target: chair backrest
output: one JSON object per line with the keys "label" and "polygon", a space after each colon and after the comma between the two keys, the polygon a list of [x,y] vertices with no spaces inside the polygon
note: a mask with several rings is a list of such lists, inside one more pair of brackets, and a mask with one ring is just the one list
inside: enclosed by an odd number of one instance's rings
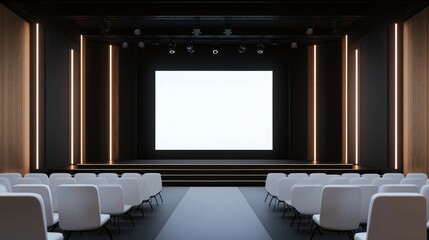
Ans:
{"label": "chair backrest", "polygon": [[121,176],[121,178],[134,178],[138,179],[142,177],[142,175],[138,173],[123,173]]}
{"label": "chair backrest", "polygon": [[420,193],[425,197],[426,201],[426,218],[428,222],[429,220],[429,185],[425,185],[423,186],[422,187]]}
{"label": "chair backrest", "polygon": [[115,184],[117,183],[118,175],[119,174],[113,173],[102,173],[98,174],[99,179],[100,178],[104,178],[107,179],[108,183],[111,184]]}
{"label": "chair backrest", "polygon": [[361,177],[364,178],[370,179],[371,182],[373,179],[381,178],[382,177],[378,174],[374,173],[369,173],[365,174],[362,174]]}
{"label": "chair backrest", "polygon": [[420,178],[425,180],[426,182],[428,179],[428,177],[426,173],[408,173],[405,178]]}
{"label": "chair backrest", "polygon": [[0,193],[7,193],[8,192],[6,186],[0,184]]}
{"label": "chair backrest", "polygon": [[290,201],[291,199],[291,190],[294,185],[298,183],[298,181],[293,178],[291,178],[287,177],[280,180],[279,179],[278,189],[279,187],[278,194],[278,199],[282,201]]}
{"label": "chair backrest", "polygon": [[419,193],[420,191],[416,185],[412,184],[384,184],[379,187],[379,193]]}
{"label": "chair backrest", "polygon": [[12,179],[11,182],[11,186],[13,186],[19,184],[41,184],[43,183],[39,180],[41,179],[35,178],[15,178],[17,179]]}
{"label": "chair backrest", "polygon": [[88,178],[93,178],[98,176],[94,173],[77,173],[75,174],[74,175],[74,179],[75,179],[77,184],[85,184],[85,179]]}
{"label": "chair backrest", "polygon": [[308,174],[306,173],[291,173],[286,176],[291,179],[293,178],[299,182],[301,179],[308,178]]}
{"label": "chair backrest", "polygon": [[0,177],[0,184],[6,187],[7,191],[7,192],[11,192],[11,188],[10,181],[8,178],[4,178]]}
{"label": "chair backrest", "polygon": [[349,179],[355,178],[359,178],[362,176],[358,173],[344,173],[340,176],[345,177]]}
{"label": "chair backrest", "polygon": [[353,185],[371,184],[372,180],[367,178],[361,177],[359,178],[351,178],[350,180],[350,184]]}
{"label": "chair backrest", "polygon": [[345,231],[357,229],[360,223],[360,210],[359,206],[361,205],[361,191],[359,186],[351,185],[328,185],[323,187],[322,194],[320,216],[320,226],[327,229],[334,230]]}
{"label": "chair backrest", "polygon": [[138,178],[139,184],[140,200],[143,201],[149,200],[152,195],[151,194],[151,188],[149,182],[147,178],[140,178],[139,180]]}
{"label": "chair backrest", "polygon": [[151,196],[155,196],[156,195],[162,191],[162,178],[160,173],[146,173],[142,175],[143,178],[147,178],[148,181],[150,186],[150,194]]}
{"label": "chair backrest", "polygon": [[100,199],[100,207],[101,213],[106,214],[113,214],[111,215],[122,214],[124,211],[124,198],[122,188],[123,187],[119,184],[106,184],[104,185],[98,186],[99,195]]}
{"label": "chair backrest", "polygon": [[44,184],[19,184],[12,187],[12,192],[21,193],[32,193],[39,194],[42,198],[44,206],[45,212],[46,222],[47,226],[51,226],[55,224],[54,219],[54,217],[52,205],[52,197],[51,192],[48,186]]}
{"label": "chair backrest", "polygon": [[350,179],[346,177],[337,177],[329,179],[329,183],[327,184],[334,185],[349,185],[350,183]]}
{"label": "chair backrest", "polygon": [[49,178],[47,174],[43,173],[28,173],[24,175],[24,178],[38,178],[41,182],[42,184],[49,185]]}
{"label": "chair backrest", "polygon": [[298,184],[305,185],[326,185],[327,183],[327,179],[322,177],[309,177],[307,178],[301,179],[298,183]]}
{"label": "chair backrest", "polygon": [[58,204],[59,224],[61,229],[70,231],[87,230],[93,230],[98,229],[101,225],[101,216],[99,195],[97,187],[95,185],[83,184],[63,184],[58,187]]}
{"label": "chair backrest", "polygon": [[55,178],[50,179],[49,187],[51,191],[52,199],[53,212],[58,212],[58,195],[57,190],[58,192],[58,187],[63,184],[76,184],[76,183],[75,179],[71,178],[57,178],[53,177]]}
{"label": "chair backrest", "polygon": [[404,240],[402,239],[413,240],[426,239],[426,203],[425,199],[421,194],[411,193],[377,193],[372,197],[370,206],[367,229],[367,240],[378,240],[382,239],[397,240]]}
{"label": "chair backrest", "polygon": [[136,206],[140,205],[141,201],[140,195],[139,180],[140,179],[130,178],[124,178],[120,177],[122,178],[118,178],[118,182],[122,187],[124,199],[124,203],[127,205]]}
{"label": "chair backrest", "polygon": [[314,177],[318,178],[319,177],[323,178],[327,177],[327,174],[325,173],[311,173],[310,172],[309,177]]}
{"label": "chair backrest", "polygon": [[72,178],[72,177],[70,173],[54,173],[50,174],[49,178],[50,180],[56,178]]}
{"label": "chair backrest", "polygon": [[0,178],[5,178],[9,179],[10,182],[12,182],[12,180],[20,178],[22,178],[22,175],[19,173],[0,173]]}
{"label": "chair backrest", "polygon": [[292,187],[291,194],[291,204],[296,210],[302,214],[307,215],[311,215],[320,213],[321,201],[322,191],[323,185],[319,184],[315,185],[305,185],[297,184]]}
{"label": "chair backrest", "polygon": [[420,192],[421,187],[426,184],[427,180],[428,179],[418,178],[405,178],[401,180],[400,184],[413,184],[417,186],[418,188],[418,192]]}
{"label": "chair backrest", "polygon": [[265,189],[267,192],[273,196],[277,196],[278,194],[278,183],[280,179],[285,178],[286,178],[286,174],[282,173],[268,173],[266,179],[265,185]]}
{"label": "chair backrest", "polygon": [[0,210],[1,214],[0,223],[0,233],[2,239],[21,239],[44,240],[48,239],[47,228],[44,211],[45,212],[42,198],[40,195],[32,193],[0,193]]}
{"label": "chair backrest", "polygon": [[109,184],[107,179],[106,178],[98,177],[87,177],[89,178],[85,178],[80,180],[81,184],[90,184],[98,186],[105,184]]}
{"label": "chair backrest", "polygon": [[394,183],[398,183],[404,178],[404,174],[400,173],[386,173],[384,174],[383,174],[382,178],[389,178],[394,179],[397,181]]}
{"label": "chair backrest", "polygon": [[376,178],[371,181],[371,184],[375,185],[379,187],[382,185],[387,184],[398,184],[397,180],[392,178]]}
{"label": "chair backrest", "polygon": [[361,199],[360,218],[360,222],[366,224],[368,219],[368,215],[371,199],[374,194],[378,193],[378,187],[374,185],[370,184],[365,184],[361,185],[357,185],[360,187],[361,191]]}

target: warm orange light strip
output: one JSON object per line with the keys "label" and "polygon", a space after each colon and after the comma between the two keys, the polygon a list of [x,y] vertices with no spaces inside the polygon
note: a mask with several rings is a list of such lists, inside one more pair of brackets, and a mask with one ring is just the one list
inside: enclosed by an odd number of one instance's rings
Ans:
{"label": "warm orange light strip", "polygon": [[358,155],[359,149],[358,141],[359,137],[358,135],[359,115],[359,106],[358,102],[359,102],[358,88],[359,74],[358,75],[359,70],[359,66],[358,62],[359,58],[358,53],[358,49],[356,49],[355,52],[355,164],[357,165],[359,161],[358,162],[358,158],[359,154]]}
{"label": "warm orange light strip", "polygon": [[398,169],[398,25],[399,24],[395,23],[395,50],[394,56],[395,54],[395,60],[394,64],[395,64],[394,68],[395,94],[395,121],[394,125],[395,125],[395,152],[395,169]]}
{"label": "warm orange light strip", "polygon": [[80,164],[83,164],[83,35],[80,35]]}
{"label": "warm orange light strip", "polygon": [[36,23],[36,169],[39,169],[39,25],[40,24]]}
{"label": "warm orange light strip", "polygon": [[70,60],[71,61],[70,66],[70,89],[71,98],[70,96],[71,106],[71,135],[70,133],[71,141],[70,146],[71,152],[71,156],[70,154],[71,159],[70,161],[72,166],[74,163],[74,51],[75,50],[71,49]]}
{"label": "warm orange light strip", "polygon": [[111,163],[113,162],[112,145],[112,66],[112,45],[110,45],[109,48],[109,162]]}
{"label": "warm orange light strip", "polygon": [[313,56],[313,98],[314,103],[313,116],[314,138],[313,142],[314,141],[314,160],[316,163],[317,159],[317,134],[317,90],[316,92],[317,86],[317,47],[318,46],[314,45]]}
{"label": "warm orange light strip", "polygon": [[348,161],[348,35],[345,35],[345,162],[347,165]]}

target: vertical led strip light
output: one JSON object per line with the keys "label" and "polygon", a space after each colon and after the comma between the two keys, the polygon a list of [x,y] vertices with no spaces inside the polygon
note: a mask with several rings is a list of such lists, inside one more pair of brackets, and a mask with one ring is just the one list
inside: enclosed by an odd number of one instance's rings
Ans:
{"label": "vertical led strip light", "polygon": [[348,164],[348,35],[345,35],[345,163]]}
{"label": "vertical led strip light", "polygon": [[395,51],[394,55],[395,55],[394,69],[395,93],[394,92],[395,100],[394,98],[395,106],[395,114],[394,118],[395,122],[394,124],[395,130],[394,128],[395,134],[395,144],[394,148],[395,154],[394,152],[395,158],[395,169],[398,169],[398,25],[399,24],[395,23],[395,47],[394,51]]}
{"label": "vertical led strip light", "polygon": [[112,59],[112,45],[109,45],[109,162],[111,163],[113,162],[112,145],[112,102]]}
{"label": "vertical led strip light", "polygon": [[80,35],[80,164],[83,164],[83,35]]}
{"label": "vertical led strip light", "polygon": [[359,161],[358,160],[358,156],[359,148],[358,141],[359,137],[358,133],[359,117],[358,112],[359,114],[359,103],[358,105],[359,99],[359,94],[358,96],[359,91],[358,86],[359,76],[358,71],[359,73],[359,66],[358,62],[359,58],[358,53],[358,49],[356,49],[355,52],[355,164],[357,165]]}
{"label": "vertical led strip light", "polygon": [[71,49],[70,56],[70,89],[71,98],[70,96],[71,106],[71,135],[70,133],[71,140],[70,138],[71,143],[70,145],[71,153],[70,155],[71,159],[70,161],[72,166],[74,163],[74,51],[75,50]]}
{"label": "vertical led strip light", "polygon": [[314,45],[313,56],[313,100],[314,104],[313,111],[313,120],[314,142],[314,159],[315,163],[317,161],[316,157],[317,157],[317,111],[317,90],[316,92],[317,86],[317,47],[318,46]]}
{"label": "vertical led strip light", "polygon": [[40,24],[36,23],[36,169],[39,169],[39,25]]}

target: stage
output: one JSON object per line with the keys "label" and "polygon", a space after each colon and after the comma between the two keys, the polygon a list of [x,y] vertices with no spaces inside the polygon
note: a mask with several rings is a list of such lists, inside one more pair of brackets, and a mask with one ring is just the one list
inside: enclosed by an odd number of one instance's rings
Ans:
{"label": "stage", "polygon": [[310,173],[317,172],[323,172],[329,174],[339,174],[352,172],[363,173],[380,173],[380,170],[365,168],[357,165],[340,163],[316,163],[308,161],[281,160],[275,159],[156,159],[148,159],[144,160],[122,161],[109,164],[93,163],[89,163],[73,165],[63,169],[59,169],[51,172],[68,172],[72,173],[83,172],[91,172],[95,173],[108,172],[114,172],[120,174],[127,172],[136,172],[140,173],[153,172],[158,172],[162,174],[164,185],[169,186],[259,186],[264,184],[267,173],[274,172],[281,172],[285,173],[300,172]]}

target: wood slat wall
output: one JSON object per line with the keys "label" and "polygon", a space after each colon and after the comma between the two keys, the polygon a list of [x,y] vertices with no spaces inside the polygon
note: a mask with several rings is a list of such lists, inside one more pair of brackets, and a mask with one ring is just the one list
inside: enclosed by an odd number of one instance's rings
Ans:
{"label": "wood slat wall", "polygon": [[16,172],[25,173],[29,171],[30,153],[30,28],[29,23],[24,20],[0,4],[0,106],[0,172]]}
{"label": "wood slat wall", "polygon": [[403,132],[404,140],[404,172],[420,172],[429,173],[428,164],[429,159],[428,153],[429,143],[428,139],[429,135],[428,119],[429,107],[428,99],[429,95],[428,72],[429,45],[428,38],[429,29],[428,8],[422,11],[411,18],[404,23],[404,46],[403,50],[404,56],[404,89],[403,93],[404,99],[404,128]]}

